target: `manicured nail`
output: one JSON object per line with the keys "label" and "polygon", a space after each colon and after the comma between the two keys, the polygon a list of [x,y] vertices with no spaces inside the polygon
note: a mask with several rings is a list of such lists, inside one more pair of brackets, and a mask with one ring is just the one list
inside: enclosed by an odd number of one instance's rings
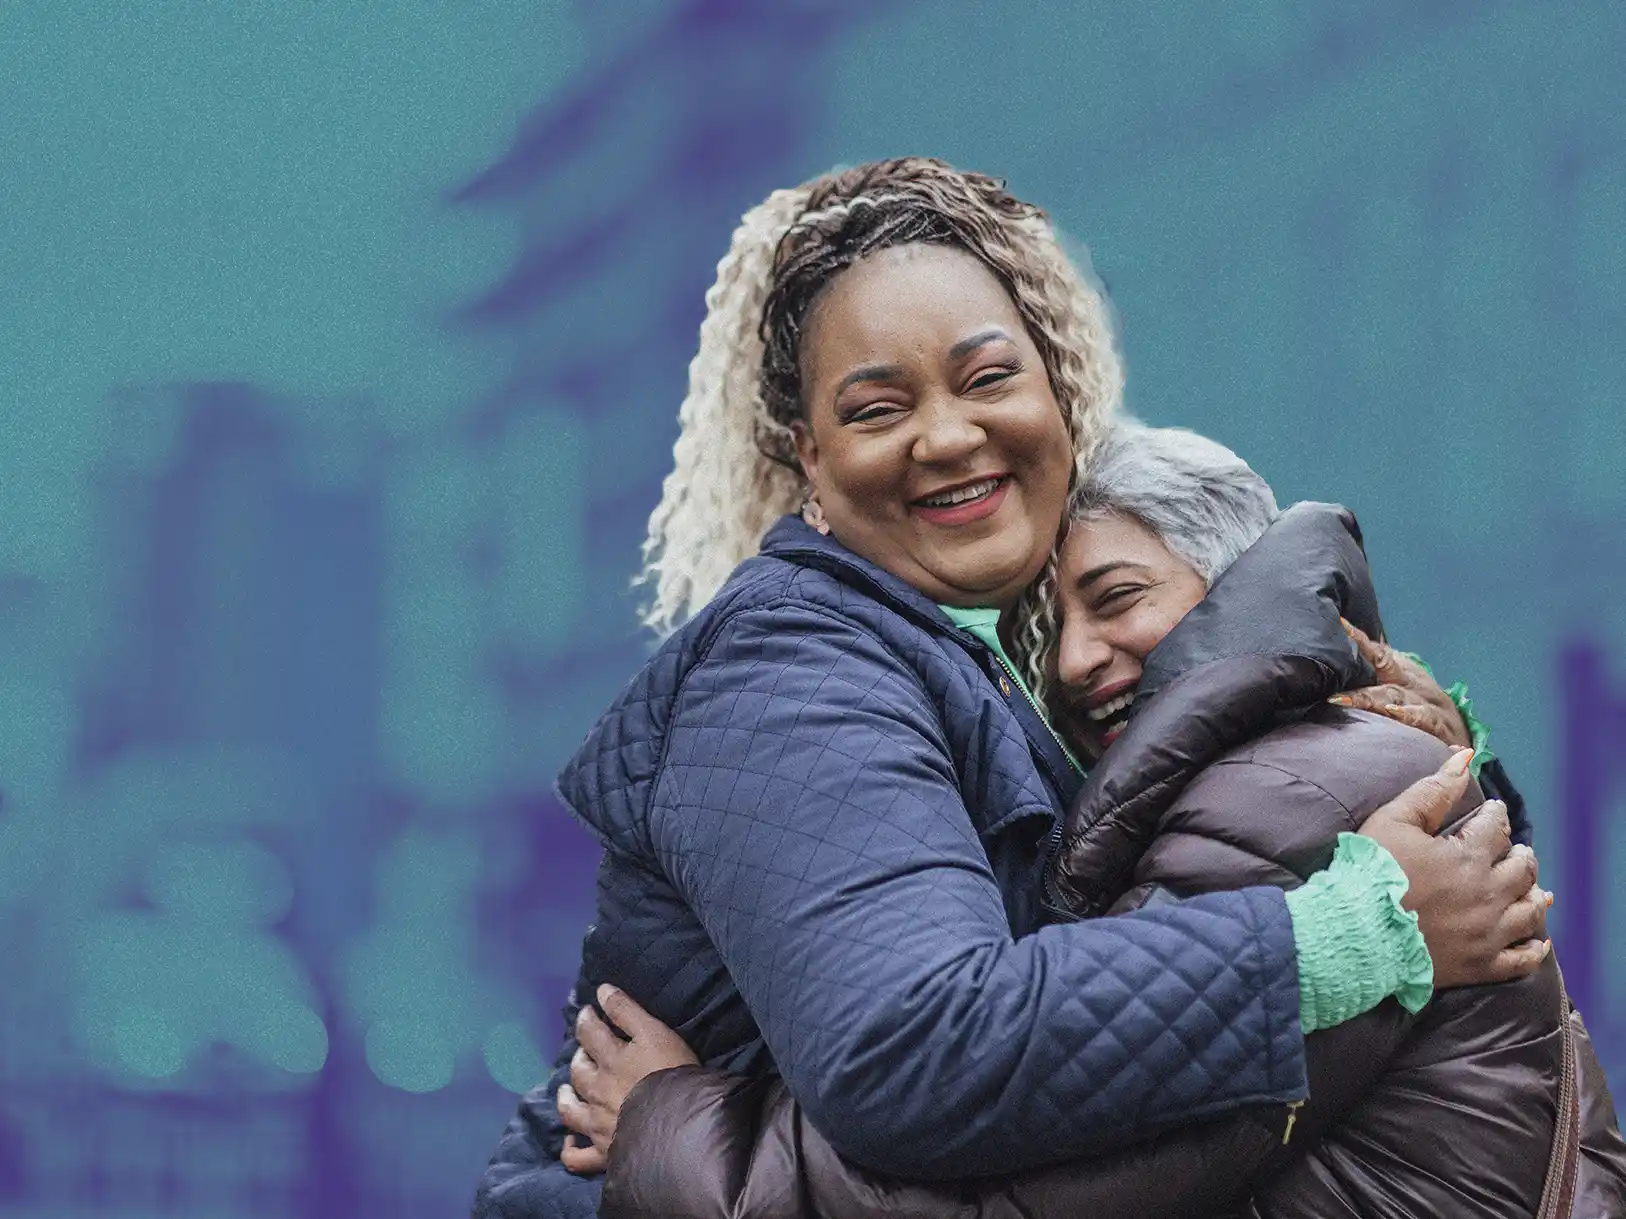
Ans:
{"label": "manicured nail", "polygon": [[1327,699],[1330,704],[1345,707],[1353,707],[1353,700],[1347,696],[1340,694]]}
{"label": "manicured nail", "polygon": [[1459,749],[1449,760],[1444,767],[1447,773],[1454,775],[1462,775],[1468,772],[1470,762],[1475,752],[1472,748]]}
{"label": "manicured nail", "polygon": [[1547,908],[1551,908],[1555,902],[1555,894],[1551,891],[1546,891],[1545,895]]}

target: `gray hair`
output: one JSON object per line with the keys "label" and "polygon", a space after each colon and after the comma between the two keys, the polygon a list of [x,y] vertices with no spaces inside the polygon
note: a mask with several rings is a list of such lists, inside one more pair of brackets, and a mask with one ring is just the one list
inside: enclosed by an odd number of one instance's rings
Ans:
{"label": "gray hair", "polygon": [[1174,555],[1189,564],[1210,587],[1226,569],[1261,536],[1279,513],[1270,485],[1231,450],[1188,429],[1151,427],[1123,418],[1111,427],[1097,449],[1072,499],[1071,514],[1073,520],[1088,520],[1111,514],[1133,518],[1156,535]]}

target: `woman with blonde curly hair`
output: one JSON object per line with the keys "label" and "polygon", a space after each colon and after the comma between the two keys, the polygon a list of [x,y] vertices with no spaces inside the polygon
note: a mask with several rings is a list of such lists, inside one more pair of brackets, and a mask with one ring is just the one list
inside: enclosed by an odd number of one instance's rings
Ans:
{"label": "woman with blonde curly hair", "polygon": [[[779,1078],[834,1150],[880,1172],[925,1179],[1001,1174],[1122,1146],[1163,1130],[1246,1109],[1281,1124],[1307,1094],[1306,1034],[1346,1022],[1418,981],[1406,972],[1430,957],[1437,986],[1507,979],[1534,970],[1542,954],[1509,924],[1534,882],[1533,866],[1502,867],[1507,813],[1492,801],[1456,842],[1430,834],[1467,785],[1466,773],[1441,772],[1375,812],[1362,829],[1408,877],[1415,920],[1394,917],[1393,877],[1334,862],[1316,887],[1243,889],[1065,926],[1047,921],[1040,887],[1045,857],[1083,774],[1044,713],[1052,653],[1055,556],[1071,486],[1119,402],[1122,379],[1103,302],[1064,254],[1043,214],[989,178],[918,157],[858,166],[774,195],[744,218],[710,292],[674,459],[645,547],[651,625],[668,637],[592,731],[559,780],[562,796],[603,844],[596,905],[570,1017],[616,986],[691,1044],[700,1060],[758,1082]],[[480,1185],[477,1216],[591,1215],[598,1207],[603,1148],[565,1135],[569,1043],[552,1082],[527,1096]],[[1380,981],[1355,992],[1328,983],[1354,970]],[[1418,703],[1440,695],[1419,677]]]}

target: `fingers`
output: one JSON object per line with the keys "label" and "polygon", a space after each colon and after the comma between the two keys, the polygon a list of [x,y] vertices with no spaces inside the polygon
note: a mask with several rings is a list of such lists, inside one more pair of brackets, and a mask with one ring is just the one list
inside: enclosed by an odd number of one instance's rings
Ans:
{"label": "fingers", "polygon": [[1530,940],[1546,940],[1546,913],[1549,906],[1549,895],[1538,886],[1532,886],[1519,899],[1507,908],[1498,924],[1498,931],[1504,945],[1515,946]]}
{"label": "fingers", "polygon": [[1353,689],[1328,700],[1336,705],[1383,714],[1388,707],[1407,703],[1412,697],[1402,686],[1391,683]]}
{"label": "fingers", "polygon": [[606,1171],[607,1163],[607,1152],[590,1143],[583,1146],[576,1145],[573,1140],[567,1140],[561,1151],[561,1161],[566,1169],[577,1175],[584,1176],[600,1175]]}
{"label": "fingers", "polygon": [[580,1175],[590,1175],[604,1171],[608,1149],[613,1138],[615,1123],[601,1107],[584,1101],[568,1083],[560,1087],[556,1095],[556,1107],[562,1122],[572,1133],[565,1141],[561,1154],[561,1160],[569,1170]]}
{"label": "fingers", "polygon": [[[1497,799],[1486,802],[1468,817],[1458,838],[1471,853],[1494,865],[1515,854],[1511,849],[1511,829],[1505,804]],[[1518,856],[1525,870],[1523,884],[1514,884],[1513,893],[1535,882],[1534,853],[1525,848]]]}
{"label": "fingers", "polygon": [[1469,735],[1455,706],[1442,696],[1442,701],[1434,701],[1422,696],[1415,690],[1389,684],[1358,689],[1332,697],[1328,701],[1336,705],[1381,715],[1426,733],[1451,747],[1463,747],[1469,743]]}
{"label": "fingers", "polygon": [[[1388,817],[1417,827],[1432,835],[1437,833],[1466,789],[1469,781],[1468,766],[1473,750],[1464,749],[1454,752],[1435,773],[1415,782],[1398,796],[1372,815],[1376,818]],[[1502,813],[1502,825],[1506,826],[1505,807]],[[1504,845],[1503,851],[1492,857],[1493,861],[1506,851]],[[1476,814],[1470,822],[1477,819],[1482,814]]]}
{"label": "fingers", "polygon": [[[1510,901],[1536,888],[1539,877],[1539,865],[1534,850],[1521,844],[1511,847],[1493,869],[1493,875],[1497,891],[1508,895]],[[1494,850],[1494,836],[1488,836],[1489,849]]]}
{"label": "fingers", "polygon": [[591,1127],[589,1108],[581,1099],[570,1084],[562,1084],[556,1094],[556,1108],[561,1120],[566,1127],[577,1134],[590,1137]]}
{"label": "fingers", "polygon": [[602,1073],[600,1067],[584,1050],[579,1048],[571,1060],[570,1069],[570,1085],[576,1095],[590,1102],[603,1096],[603,1090],[600,1084]]}
{"label": "fingers", "polygon": [[1343,628],[1376,674],[1380,683],[1398,682],[1403,672],[1397,654],[1388,644],[1374,641],[1352,623],[1340,618]]}
{"label": "fingers", "polygon": [[596,991],[599,1003],[616,1027],[623,1031],[633,1042],[658,1031],[667,1031],[667,1026],[651,1015],[622,990],[609,984],[603,984]]}
{"label": "fingers", "polygon": [[613,1063],[625,1044],[602,1018],[589,1006],[584,1006],[577,1015],[575,1030],[579,1046],[598,1064],[613,1069]]}
{"label": "fingers", "polygon": [[1551,952],[1551,942],[1543,938],[1528,940],[1505,949],[1497,956],[1490,969],[1490,981],[1497,982],[1512,981],[1529,975],[1541,966]]}
{"label": "fingers", "polygon": [[1429,708],[1391,704],[1378,709],[1378,713],[1436,738],[1441,738],[1445,728],[1444,720],[1438,711]]}

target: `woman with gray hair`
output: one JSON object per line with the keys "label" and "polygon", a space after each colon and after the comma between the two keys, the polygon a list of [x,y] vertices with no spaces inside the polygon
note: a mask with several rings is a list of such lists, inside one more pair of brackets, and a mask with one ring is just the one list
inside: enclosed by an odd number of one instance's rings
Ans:
{"label": "woman with gray hair", "polygon": [[[1138,527],[1151,535],[1185,568],[1180,614],[1191,607],[1264,533],[1280,514],[1270,485],[1233,451],[1195,432],[1178,428],[1151,428],[1126,417],[1110,429],[1090,461],[1089,472],[1071,498],[1071,552],[1076,562],[1080,547]],[[1473,715],[1461,685],[1449,693],[1416,681],[1427,670],[1416,657],[1373,642],[1346,622],[1345,626],[1377,674],[1379,683],[1335,696],[1340,705],[1381,713],[1446,740],[1440,724],[1465,722],[1473,726],[1474,775],[1495,761],[1485,748],[1484,728]],[[1529,845],[1532,837],[1522,800],[1498,768],[1496,788],[1507,801],[1514,843]],[[1425,697],[1408,701],[1397,697],[1398,687],[1415,685]],[[1057,700],[1064,706],[1073,701],[1063,689]]]}
{"label": "woman with gray hair", "polygon": [[[1265,884],[1287,889],[1324,884],[1329,863],[1369,857],[1369,843],[1354,832],[1373,811],[1451,753],[1439,740],[1337,693],[1359,683],[1364,655],[1382,675],[1399,661],[1381,640],[1377,605],[1354,517],[1333,505],[1302,504],[1280,514],[1269,485],[1229,450],[1194,433],[1122,423],[1107,433],[1075,495],[1058,574],[1058,720],[1096,764],[1050,855],[1045,892],[1062,922],[1125,913],[1200,893]],[[604,1216],[801,1214],[788,1198],[829,1219],[925,1214],[1328,1215],[1596,1216],[1626,1214],[1626,1154],[1601,1070],[1550,956],[1535,975],[1504,985],[1432,991],[1426,968],[1408,982],[1356,963],[1329,979],[1338,990],[1394,994],[1372,1017],[1345,1028],[1336,1054],[1312,1070],[1311,1101],[1276,1139],[1243,1117],[1187,1129],[1111,1156],[992,1184],[927,1187],[878,1181],[834,1157],[781,1091],[745,1088],[697,1066],[674,1036],[620,996],[613,1015],[633,1039],[613,1042],[591,1025],[583,1042],[596,1059],[593,1088],[619,1106]],[[1367,914],[1348,909],[1349,931],[1358,938]],[[1478,801],[1471,789],[1451,821]]]}

